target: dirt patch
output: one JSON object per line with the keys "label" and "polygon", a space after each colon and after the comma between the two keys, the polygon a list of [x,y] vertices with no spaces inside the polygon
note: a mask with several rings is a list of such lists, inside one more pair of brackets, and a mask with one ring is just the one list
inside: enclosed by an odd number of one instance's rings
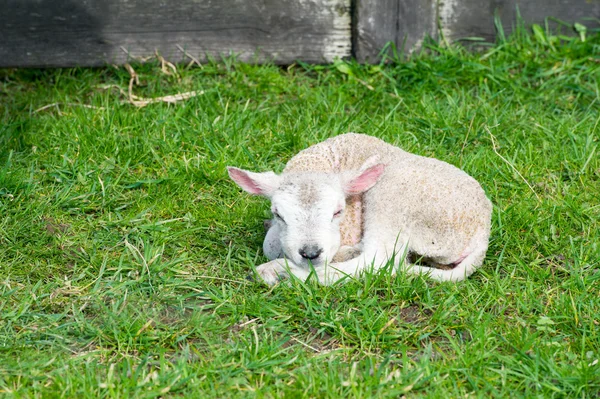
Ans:
{"label": "dirt patch", "polygon": [[417,304],[413,304],[399,310],[399,320],[409,324],[419,324],[431,317],[432,313],[429,309],[421,309]]}
{"label": "dirt patch", "polygon": [[52,218],[44,218],[45,226],[45,227],[47,234],[54,236],[58,235],[62,235],[66,233],[71,227],[69,224],[59,223],[54,219]]}
{"label": "dirt patch", "polygon": [[325,331],[320,332],[317,328],[311,327],[310,329],[309,342],[310,346],[315,349],[319,353],[332,350],[338,346],[338,342],[334,339],[332,335]]}
{"label": "dirt patch", "polygon": [[188,303],[182,307],[172,305],[168,305],[161,309],[156,318],[160,322],[164,324],[172,326],[186,321],[192,318],[193,315],[196,310],[202,310],[202,307],[211,302],[207,300],[208,301],[200,301],[192,303]]}
{"label": "dirt patch", "polygon": [[248,327],[256,325],[262,326],[262,323],[259,318],[256,318],[250,319],[246,316],[244,316],[240,322],[233,325],[229,327],[230,332],[235,336],[236,335],[240,332],[246,328],[250,328]]}
{"label": "dirt patch", "polygon": [[566,257],[562,254],[557,254],[546,257],[544,260],[545,260],[545,262],[541,264],[548,268],[556,269],[561,270],[565,270],[567,267]]}
{"label": "dirt patch", "polygon": [[329,333],[321,331],[315,328],[310,328],[310,332],[306,335],[300,334],[289,336],[289,339],[281,346],[284,348],[288,348],[299,345],[305,348],[308,352],[315,353],[325,353],[334,350],[339,346],[338,341],[334,339]]}
{"label": "dirt patch", "polygon": [[562,254],[554,254],[544,258],[542,262],[540,262],[539,266],[547,270],[554,276],[565,276],[569,275],[571,268],[569,264],[569,260]]}

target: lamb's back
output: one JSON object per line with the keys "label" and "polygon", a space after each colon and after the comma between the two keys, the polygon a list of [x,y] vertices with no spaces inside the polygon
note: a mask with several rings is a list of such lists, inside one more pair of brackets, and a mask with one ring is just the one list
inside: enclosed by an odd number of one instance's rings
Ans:
{"label": "lamb's back", "polygon": [[308,172],[312,171],[319,172],[338,173],[351,170],[357,170],[372,156],[377,155],[380,162],[387,164],[392,158],[395,151],[403,151],[398,148],[390,145],[375,137],[362,134],[352,133],[347,133],[329,139],[314,145],[300,152],[287,162],[284,172]]}

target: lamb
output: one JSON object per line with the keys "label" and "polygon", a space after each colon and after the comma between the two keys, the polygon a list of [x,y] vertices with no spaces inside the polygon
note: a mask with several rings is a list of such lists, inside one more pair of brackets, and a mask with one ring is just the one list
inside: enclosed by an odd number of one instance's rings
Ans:
{"label": "lamb", "polygon": [[331,284],[348,276],[357,276],[367,268],[376,270],[392,261],[396,268],[401,266],[408,274],[424,274],[437,281],[460,281],[471,275],[484,261],[490,235],[492,205],[479,183],[463,171],[443,161],[412,154],[372,136],[353,133],[347,133],[329,139],[302,151],[290,160],[280,176],[272,172],[256,173],[228,166],[229,175],[244,191],[269,198],[274,219],[263,246],[270,261],[257,267],[256,272],[267,284],[272,285],[290,274],[304,280],[310,275],[312,265],[320,284]]}

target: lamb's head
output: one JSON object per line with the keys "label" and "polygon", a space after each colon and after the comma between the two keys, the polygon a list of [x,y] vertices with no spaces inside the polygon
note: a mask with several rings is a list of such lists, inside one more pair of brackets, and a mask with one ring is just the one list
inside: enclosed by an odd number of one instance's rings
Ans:
{"label": "lamb's head", "polygon": [[308,266],[309,263],[318,266],[333,258],[340,246],[340,224],[346,204],[346,196],[363,193],[375,185],[384,170],[384,165],[378,164],[360,170],[338,174],[317,172],[286,173],[279,175],[272,172],[255,173],[228,166],[229,175],[241,188],[250,193],[270,198],[274,222],[280,233],[281,246],[286,257],[297,265]]}

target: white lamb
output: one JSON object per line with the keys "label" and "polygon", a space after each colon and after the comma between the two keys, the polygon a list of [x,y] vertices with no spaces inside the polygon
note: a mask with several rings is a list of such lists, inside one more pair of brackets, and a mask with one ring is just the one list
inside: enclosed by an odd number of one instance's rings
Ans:
{"label": "white lamb", "polygon": [[[312,264],[320,283],[329,284],[347,276],[356,276],[366,268],[378,269],[392,260],[395,266],[403,265],[407,273],[425,274],[438,281],[460,281],[472,274],[482,263],[487,250],[490,232],[492,205],[477,181],[461,170],[445,162],[412,154],[369,135],[347,133],[327,140],[302,151],[290,160],[281,176],[271,172],[255,173],[228,166],[229,176],[245,191],[270,198],[274,220],[263,245],[266,255],[272,260],[255,268],[258,274],[267,284],[272,285],[290,273],[303,280],[309,276]],[[415,259],[428,266],[414,264]]]}

